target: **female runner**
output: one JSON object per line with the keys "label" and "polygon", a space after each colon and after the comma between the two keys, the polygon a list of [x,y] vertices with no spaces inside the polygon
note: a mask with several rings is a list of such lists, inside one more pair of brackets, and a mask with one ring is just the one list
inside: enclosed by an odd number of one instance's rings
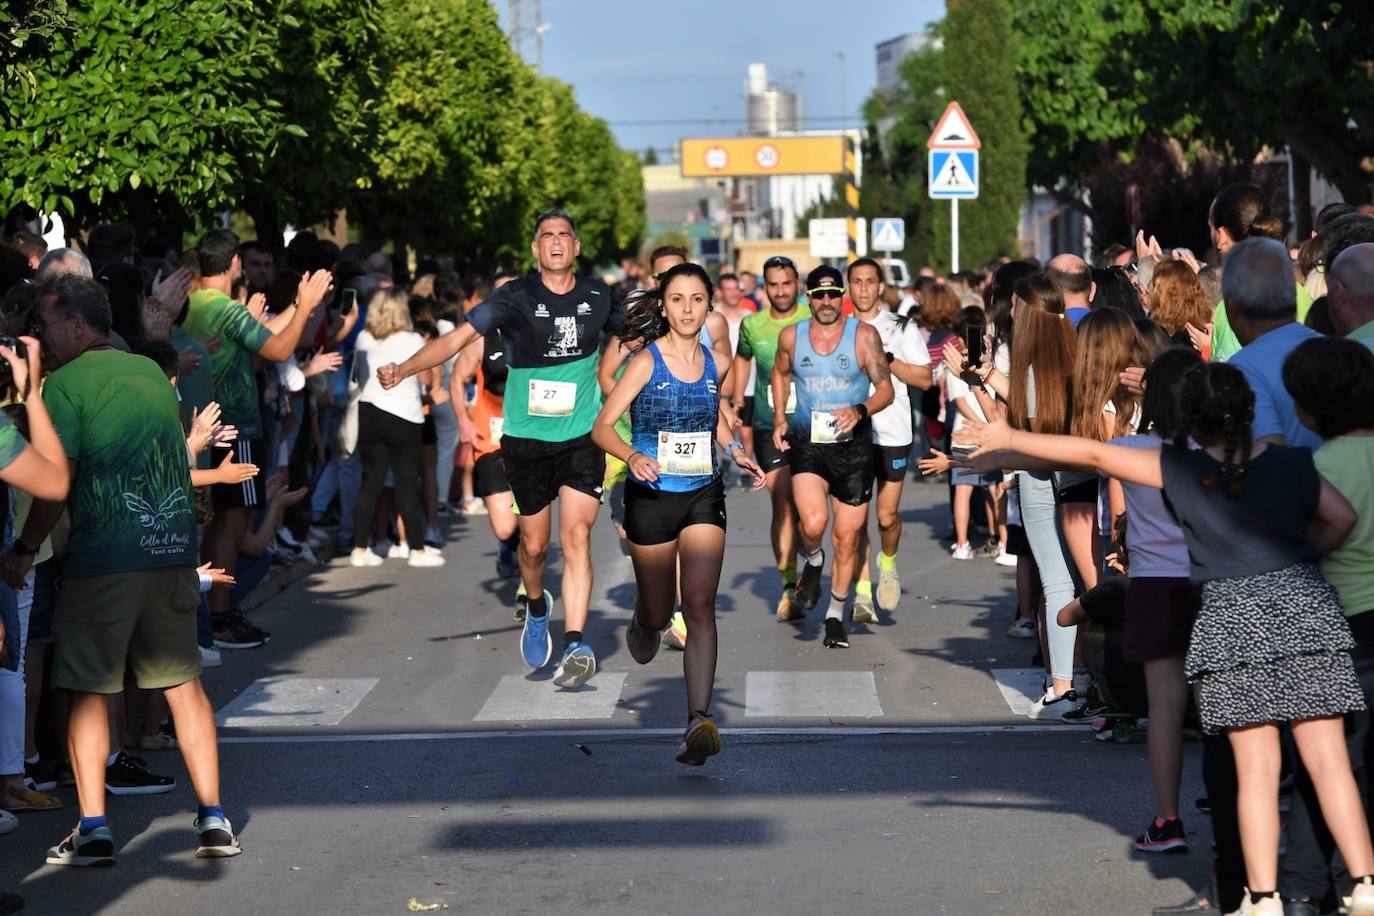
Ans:
{"label": "female runner", "polygon": [[[628,650],[640,665],[649,662],[659,649],[659,635],[671,618],[680,573],[681,604],[691,636],[683,656],[688,698],[688,725],[676,759],[697,767],[720,750],[720,736],[709,714],[716,661],[715,599],[724,553],[726,515],[724,490],[713,440],[722,445],[738,467],[752,476],[755,490],[764,486],[764,476],[732,432],[720,409],[719,390],[731,361],[702,343],[698,334],[709,312],[713,293],[710,278],[700,266],[686,262],[667,271],[658,288],[633,294],[627,301],[625,338],[640,347],[608,396],[592,430],[593,442],[627,464],[630,474],[625,493],[625,526],[639,594],[627,633]],[[631,416],[631,442],[626,444],[615,431],[615,422],[628,408]]]}

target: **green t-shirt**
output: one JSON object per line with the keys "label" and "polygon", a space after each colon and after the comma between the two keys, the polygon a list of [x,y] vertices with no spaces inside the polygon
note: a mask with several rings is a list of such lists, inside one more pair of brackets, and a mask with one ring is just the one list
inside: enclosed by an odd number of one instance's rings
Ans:
{"label": "green t-shirt", "polygon": [[[1210,360],[1214,362],[1226,362],[1242,347],[1229,323],[1224,301],[1218,303],[1214,313],[1213,324],[1212,346]],[[1298,284],[1296,288],[1297,294],[1297,322],[1303,323],[1314,301],[1304,286]]]}
{"label": "green t-shirt", "polygon": [[68,504],[72,529],[64,559],[64,575],[86,577],[153,568],[196,565],[196,523],[187,456],[175,392],[158,366],[147,358],[111,349],[89,350],[50,375],[42,392],[67,456],[79,463]]}
{"label": "green t-shirt", "polygon": [[[178,373],[177,390],[180,396],[184,420],[189,421],[194,413],[202,412],[209,403],[214,400],[213,391],[214,387],[211,356],[205,348],[181,327],[173,326],[168,340],[179,352],[189,347],[200,360],[198,368],[193,373]],[[196,466],[203,469],[211,466],[210,448],[206,448],[197,458]]]}
{"label": "green t-shirt", "polygon": [[28,444],[18,429],[4,412],[0,410],[0,469],[7,467],[23,453]]}
{"label": "green t-shirt", "polygon": [[245,306],[216,290],[204,289],[191,294],[184,332],[195,337],[208,337],[218,333],[223,338],[220,347],[211,357],[211,363],[214,399],[221,405],[223,423],[237,427],[239,439],[255,439],[261,436],[258,394],[252,359],[271,336],[271,332],[251,315]]}
{"label": "green t-shirt", "polygon": [[799,303],[789,315],[781,319],[774,318],[770,307],[748,315],[741,322],[737,351],[738,355],[753,358],[756,364],[754,402],[754,429],[764,431],[772,430],[775,424],[774,411],[771,401],[771,376],[780,335],[783,329],[811,317],[811,311],[807,306]]}
{"label": "green t-shirt", "polygon": [[1321,566],[1324,576],[1339,593],[1347,617],[1374,610],[1374,437],[1354,436],[1340,436],[1326,441],[1314,454],[1314,462],[1317,469],[1351,504],[1359,516],[1356,525],[1342,545],[1322,559]]}

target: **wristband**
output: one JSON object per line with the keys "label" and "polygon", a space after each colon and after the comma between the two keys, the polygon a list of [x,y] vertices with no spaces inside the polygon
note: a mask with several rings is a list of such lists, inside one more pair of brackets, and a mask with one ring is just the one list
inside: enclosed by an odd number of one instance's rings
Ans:
{"label": "wristband", "polygon": [[733,456],[735,448],[742,454],[745,452],[745,447],[743,443],[737,439],[726,444],[725,449],[728,455]]}
{"label": "wristband", "polygon": [[865,403],[861,402],[854,407],[855,411],[860,414],[861,420],[869,417],[869,411]]}

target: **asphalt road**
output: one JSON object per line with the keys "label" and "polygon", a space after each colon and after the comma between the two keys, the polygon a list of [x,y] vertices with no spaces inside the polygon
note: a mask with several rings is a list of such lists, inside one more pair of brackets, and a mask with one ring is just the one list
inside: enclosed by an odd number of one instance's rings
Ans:
{"label": "asphalt road", "polygon": [[732,491],[726,565],[719,602],[720,660],[714,707],[725,751],[699,770],[672,760],[686,711],[679,656],[666,650],[647,666],[635,666],[622,642],[634,581],[604,513],[593,535],[597,577],[587,635],[603,668],[583,690],[562,693],[520,664],[510,585],[493,577],[494,546],[483,518],[449,518],[446,568],[414,571],[394,561],[374,570],[334,563],[296,582],[253,615],[275,638],[261,650],[233,653],[204,679],[221,721],[224,800],[246,850],[237,860],[194,860],[194,798],[176,752],[146,753],[151,767],[182,781],[173,794],[110,800],[120,859],[115,869],[79,871],[42,866],[43,852],[74,819],[74,792],[64,789],[65,811],[22,815],[20,830],[0,839],[0,886],[20,887],[33,913],[404,914],[409,899],[463,913],[1036,914],[1148,913],[1153,905],[1182,901],[1205,882],[1211,831],[1204,817],[1188,813],[1200,789],[1197,745],[1188,745],[1183,803],[1193,851],[1186,856],[1150,857],[1134,853],[1130,842],[1153,812],[1144,741],[1122,746],[1095,741],[1089,729],[1027,718],[1029,644],[1002,635],[1014,609],[1013,574],[988,560],[953,562],[941,538],[949,528],[943,485],[909,485],[903,503],[903,602],[876,627],[852,627],[850,650],[821,648],[819,618],[788,626],[772,618],[778,588],[767,539],[767,497]]}

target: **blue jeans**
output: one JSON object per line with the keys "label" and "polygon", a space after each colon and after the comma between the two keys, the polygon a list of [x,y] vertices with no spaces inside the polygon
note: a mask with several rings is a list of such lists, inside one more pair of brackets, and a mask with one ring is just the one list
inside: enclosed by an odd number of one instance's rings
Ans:
{"label": "blue jeans", "polygon": [[1017,479],[1023,526],[1041,577],[1044,595],[1051,678],[1063,680],[1072,680],[1077,627],[1061,627],[1056,620],[1058,612],[1075,598],[1075,589],[1070,556],[1059,525],[1052,480],[1048,473],[1017,471]]}
{"label": "blue jeans", "polygon": [[340,411],[334,407],[320,414],[321,435],[333,453],[317,479],[311,498],[312,522],[323,516],[337,493],[340,503],[338,538],[339,544],[351,544],[353,539],[353,523],[356,503],[362,480],[361,460],[356,450],[347,460],[340,460],[332,445],[341,419]]}

